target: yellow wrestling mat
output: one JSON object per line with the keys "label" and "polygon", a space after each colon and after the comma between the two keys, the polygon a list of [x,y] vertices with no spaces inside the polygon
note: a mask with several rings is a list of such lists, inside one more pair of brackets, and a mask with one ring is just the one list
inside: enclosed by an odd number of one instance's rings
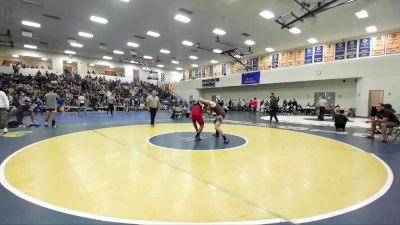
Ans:
{"label": "yellow wrestling mat", "polygon": [[[149,143],[148,139],[156,135],[186,131],[193,132],[192,124],[161,124],[154,128],[147,125],[140,125],[102,129],[75,133],[45,140],[26,147],[10,157],[1,165],[7,189],[27,200],[42,206],[66,213],[101,220],[130,223],[179,222],[203,223],[208,222],[272,223],[285,221],[304,222],[327,218],[357,209],[377,199],[386,192],[393,176],[386,164],[373,155],[341,142],[308,134],[277,129],[223,124],[222,129],[229,134],[247,139],[246,144],[235,148],[216,151],[186,151],[160,147]],[[205,143],[215,141],[209,138],[201,141]],[[212,127],[208,125],[206,131],[213,132]],[[180,142],[176,138],[168,142]],[[188,144],[194,143],[189,139]]]}

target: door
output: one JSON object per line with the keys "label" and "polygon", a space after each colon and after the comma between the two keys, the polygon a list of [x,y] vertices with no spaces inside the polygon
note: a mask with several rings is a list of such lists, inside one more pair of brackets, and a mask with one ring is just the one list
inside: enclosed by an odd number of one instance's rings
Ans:
{"label": "door", "polygon": [[368,110],[370,116],[372,106],[378,105],[376,104],[383,103],[384,101],[384,91],[382,90],[370,90],[369,93],[369,99]]}

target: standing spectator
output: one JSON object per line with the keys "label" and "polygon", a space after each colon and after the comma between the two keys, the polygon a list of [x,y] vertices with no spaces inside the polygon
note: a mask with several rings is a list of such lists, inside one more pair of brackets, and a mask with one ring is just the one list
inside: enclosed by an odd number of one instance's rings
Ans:
{"label": "standing spectator", "polygon": [[52,87],[46,95],[45,94],[46,108],[45,127],[48,127],[48,121],[51,116],[52,123],[52,127],[55,128],[56,128],[56,119],[57,105],[57,101],[59,98],[59,96],[55,93],[54,92]]}
{"label": "standing spectator", "polygon": [[275,118],[277,125],[279,122],[279,121],[277,117],[278,107],[279,97],[277,98],[274,93],[271,93],[270,100],[270,125],[271,123],[273,118]]}
{"label": "standing spectator", "polygon": [[82,109],[83,110],[85,114],[85,116],[87,115],[86,112],[86,105],[85,103],[86,99],[84,95],[82,93],[78,98],[79,104],[78,115]]}
{"label": "standing spectator", "polygon": [[116,100],[113,94],[110,94],[110,95],[107,100],[108,105],[107,116],[110,111],[111,115],[113,115],[114,110],[114,106],[116,102]]}
{"label": "standing spectator", "polygon": [[9,110],[9,101],[5,92],[0,89],[0,129],[3,129],[3,133],[6,134],[8,131],[8,115],[7,110]]}
{"label": "standing spectator", "polygon": [[257,98],[255,98],[251,101],[250,105],[251,103],[251,107],[254,114],[255,114],[257,110],[258,104]]}
{"label": "standing spectator", "polygon": [[160,106],[160,102],[155,90],[154,90],[150,93],[152,94],[148,96],[146,100],[146,105],[150,113],[151,119],[151,125],[154,126],[155,126],[154,122],[157,111]]}
{"label": "standing spectator", "polygon": [[323,121],[324,121],[324,116],[326,112],[326,110],[328,106],[328,102],[325,97],[324,95],[323,97],[319,97],[319,101],[318,101],[317,105],[319,108],[318,120]]}

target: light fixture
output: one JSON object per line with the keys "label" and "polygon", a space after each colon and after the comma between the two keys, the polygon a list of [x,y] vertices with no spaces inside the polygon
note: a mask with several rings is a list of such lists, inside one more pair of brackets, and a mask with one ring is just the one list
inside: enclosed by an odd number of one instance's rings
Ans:
{"label": "light fixture", "polygon": [[268,46],[265,50],[265,51],[270,52],[274,52],[275,50],[273,48],[269,47]]}
{"label": "light fixture", "polygon": [[366,29],[366,30],[368,33],[372,33],[377,32],[377,27],[375,26],[368,26]]}
{"label": "light fixture", "polygon": [[195,68],[199,67],[198,66],[197,64],[192,64],[191,66]]}
{"label": "light fixture", "polygon": [[296,27],[292,27],[294,28],[289,29],[289,33],[290,32],[293,34],[300,34],[301,32],[302,31],[298,28]]}
{"label": "light fixture", "polygon": [[143,67],[142,69],[146,71],[146,70],[150,70],[150,68],[148,67]]}
{"label": "light fixture", "polygon": [[116,54],[122,55],[125,53],[123,51],[119,50],[114,50],[113,53]]}
{"label": "light fixture", "polygon": [[176,70],[181,71],[184,69],[180,67],[177,67]]}
{"label": "light fixture", "polygon": [[119,0],[125,2],[130,2],[130,0]]}
{"label": "light fixture", "polygon": [[253,40],[246,40],[244,43],[247,45],[252,46],[256,44]]}
{"label": "light fixture", "polygon": [[88,65],[92,67],[96,65],[94,63],[90,63],[92,64],[90,64]]}
{"label": "light fixture", "polygon": [[241,56],[237,54],[238,55],[234,55],[235,58],[240,59],[241,57]]}
{"label": "light fixture", "polygon": [[96,16],[90,16],[90,20],[97,23],[103,24],[107,24],[108,22],[108,20],[104,18]]}
{"label": "light fixture", "polygon": [[271,12],[267,10],[265,10],[261,12],[258,14],[262,17],[266,19],[271,19],[275,17],[274,13]]}
{"label": "light fixture", "polygon": [[24,47],[30,49],[37,49],[37,46],[33,45],[25,44]]}
{"label": "light fixture", "polygon": [[47,61],[48,59],[44,57],[42,57],[41,60],[43,61]]}
{"label": "light fixture", "polygon": [[149,59],[149,60],[153,59],[153,57],[146,55],[144,55],[143,58],[145,59]]}
{"label": "light fixture", "polygon": [[110,69],[114,69],[116,67],[114,66],[109,66]]}
{"label": "light fixture", "polygon": [[127,42],[127,45],[131,47],[138,48],[140,45],[138,43],[132,42]]}
{"label": "light fixture", "polygon": [[130,63],[135,64],[139,64],[139,62],[132,60],[131,59]]}
{"label": "light fixture", "polygon": [[193,46],[193,43],[189,41],[186,41],[186,40],[182,42],[183,45],[188,46]]}
{"label": "light fixture", "polygon": [[106,60],[112,60],[112,57],[108,56],[103,56],[102,58]]}
{"label": "light fixture", "polygon": [[213,33],[221,36],[225,35],[226,33],[224,30],[217,28],[213,30]]}
{"label": "light fixture", "polygon": [[190,18],[181,14],[177,14],[174,18],[176,20],[184,23],[188,23],[192,20]]}
{"label": "light fixture", "polygon": [[362,10],[360,11],[355,13],[355,14],[359,20],[360,19],[367,18],[369,16],[366,10]]}
{"label": "light fixture", "polygon": [[19,58],[19,55],[17,54],[12,54],[12,57],[17,58]]}
{"label": "light fixture", "polygon": [[65,54],[74,55],[76,54],[76,52],[69,50],[65,50],[64,52]]}
{"label": "light fixture", "polygon": [[24,30],[22,32],[22,36],[27,37],[32,37],[33,36],[32,32]]}
{"label": "light fixture", "polygon": [[191,55],[189,58],[193,60],[197,60],[199,58],[196,56]]}
{"label": "light fixture", "polygon": [[89,38],[93,38],[93,34],[85,32],[78,32],[78,35],[82,37]]}
{"label": "light fixture", "polygon": [[175,60],[172,60],[171,63],[174,64],[179,64],[179,61]]}
{"label": "light fixture", "polygon": [[165,49],[161,49],[160,52],[166,54],[170,54],[170,51]]}
{"label": "light fixture", "polygon": [[152,31],[147,31],[146,35],[147,34],[149,36],[156,37],[160,37],[160,34],[156,32]]}
{"label": "light fixture", "polygon": [[311,44],[319,43],[317,42],[319,41],[315,38],[309,38],[307,41]]}
{"label": "light fixture", "polygon": [[213,52],[217,54],[221,54],[222,52],[222,50],[218,49],[214,49]]}
{"label": "light fixture", "polygon": [[35,22],[22,20],[22,23],[23,25],[32,27],[39,28],[41,27],[41,24]]}
{"label": "light fixture", "polygon": [[157,66],[157,67],[162,68],[164,68],[164,65],[160,64],[158,65]]}
{"label": "light fixture", "polygon": [[83,46],[84,45],[76,42],[72,42],[69,44],[73,47],[82,48]]}
{"label": "light fixture", "polygon": [[211,60],[210,63],[215,64],[219,62],[215,60]]}

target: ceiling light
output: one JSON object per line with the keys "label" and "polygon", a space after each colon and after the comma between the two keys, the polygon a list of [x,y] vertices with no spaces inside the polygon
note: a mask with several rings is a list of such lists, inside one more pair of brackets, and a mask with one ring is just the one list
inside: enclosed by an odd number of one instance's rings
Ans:
{"label": "ceiling light", "polygon": [[123,51],[119,50],[114,50],[113,53],[116,54],[122,55],[125,53]]}
{"label": "ceiling light", "polygon": [[179,61],[175,60],[172,60],[171,63],[174,64],[179,64]]}
{"label": "ceiling light", "polygon": [[213,52],[217,54],[221,54],[222,52],[222,50],[218,49],[214,49]]}
{"label": "ceiling light", "polygon": [[84,45],[76,42],[73,42],[69,44],[73,47],[82,48],[83,46]]}
{"label": "ceiling light", "polygon": [[19,55],[15,54],[12,54],[12,57],[17,58],[19,58]]}
{"label": "ceiling light", "polygon": [[193,46],[193,43],[189,41],[186,41],[186,40],[182,42],[183,45],[188,46]]}
{"label": "ceiling light", "polygon": [[145,56],[142,57],[145,59],[149,59],[149,60],[153,59],[153,57],[145,55]]}
{"label": "ceiling light", "polygon": [[199,58],[196,56],[191,55],[189,58],[193,60],[197,60]]}
{"label": "ceiling light", "polygon": [[368,26],[366,29],[366,30],[368,33],[372,33],[377,32],[377,27],[375,26]]}
{"label": "ceiling light", "polygon": [[293,34],[300,34],[301,32],[302,31],[298,28],[296,27],[292,27],[294,28],[289,29],[289,33],[290,32]]}
{"label": "ceiling light", "polygon": [[119,0],[125,2],[130,2],[130,0]]}
{"label": "ceiling light", "polygon": [[22,20],[22,24],[28,26],[38,28],[42,27],[41,26],[41,24],[34,22]]}
{"label": "ceiling light", "polygon": [[170,54],[170,51],[165,49],[161,49],[160,52],[166,54]]}
{"label": "ceiling light", "polygon": [[90,63],[92,64],[90,64],[88,65],[92,67],[96,65],[94,63]]}
{"label": "ceiling light", "polygon": [[237,54],[238,55],[234,55],[234,57],[240,59],[241,57],[241,56]]}
{"label": "ceiling light", "polygon": [[103,56],[102,58],[106,60],[112,60],[112,57],[108,56]]}
{"label": "ceiling light", "polygon": [[93,38],[93,34],[85,32],[79,32],[78,35],[82,37],[89,38]]}
{"label": "ceiling light", "polygon": [[252,40],[246,40],[244,43],[247,45],[251,46],[257,44]]}
{"label": "ceiling light", "polygon": [[259,15],[264,18],[267,19],[271,19],[275,17],[275,15],[271,12],[267,10],[265,10],[261,12],[260,11]]}
{"label": "ceiling light", "polygon": [[219,62],[215,60],[211,60],[210,63],[215,64]]}
{"label": "ceiling light", "polygon": [[213,33],[221,36],[225,35],[226,33],[224,30],[217,28],[213,30]]}
{"label": "ceiling light", "polygon": [[158,65],[157,66],[157,67],[162,68],[164,68],[164,65],[160,64]]}
{"label": "ceiling light", "polygon": [[269,47],[268,46],[265,50],[265,51],[270,52],[274,52],[275,50],[273,48]]}
{"label": "ceiling light", "polygon": [[147,33],[146,34],[153,37],[160,37],[160,34],[156,32],[152,31],[147,31]]}
{"label": "ceiling light", "polygon": [[42,61],[47,61],[49,59],[42,57],[44,58],[41,58]]}
{"label": "ceiling light", "polygon": [[309,43],[313,44],[318,43],[318,40],[315,38],[311,38],[307,40]]}
{"label": "ceiling light", "polygon": [[130,63],[135,64],[139,64],[139,62],[131,60]]}
{"label": "ceiling light", "polygon": [[176,70],[181,71],[184,69],[180,67],[177,67]]}
{"label": "ceiling light", "polygon": [[199,66],[197,64],[193,64],[190,66],[197,68]]}
{"label": "ceiling light", "polygon": [[140,45],[134,42],[128,42],[127,44],[128,46],[136,48],[140,46]]}
{"label": "ceiling light", "polygon": [[354,14],[358,17],[356,18],[360,19],[367,18],[368,16],[368,14],[366,10],[362,10]]}
{"label": "ceiling light", "polygon": [[114,69],[116,67],[114,66],[109,66],[110,69]]}
{"label": "ceiling light", "polygon": [[22,32],[22,36],[27,37],[32,37],[33,36],[32,32],[27,31],[23,30]]}
{"label": "ceiling light", "polygon": [[37,49],[37,46],[33,45],[25,44],[24,47],[30,49]]}
{"label": "ceiling light", "polygon": [[141,69],[146,70],[150,70],[150,68],[148,67],[144,67]]}
{"label": "ceiling light", "polygon": [[96,16],[90,16],[90,19],[91,21],[103,24],[107,24],[108,22],[108,20],[104,18]]}
{"label": "ceiling light", "polygon": [[191,20],[190,18],[181,14],[177,14],[174,18],[176,20],[181,22],[186,23],[190,22]]}
{"label": "ceiling light", "polygon": [[74,55],[76,54],[76,52],[69,50],[65,50],[64,52],[65,54]]}

